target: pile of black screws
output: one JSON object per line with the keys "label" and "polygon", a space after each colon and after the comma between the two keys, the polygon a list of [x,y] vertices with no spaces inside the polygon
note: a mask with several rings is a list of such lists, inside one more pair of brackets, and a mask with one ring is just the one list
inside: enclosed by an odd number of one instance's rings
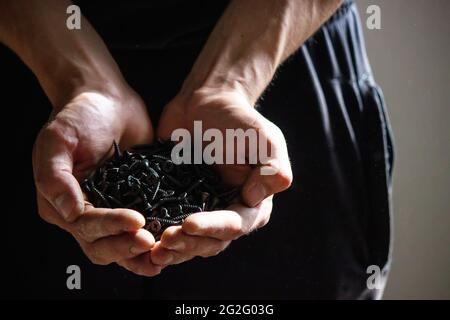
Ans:
{"label": "pile of black screws", "polygon": [[203,164],[176,164],[171,160],[172,142],[158,142],[151,145],[142,145],[134,147],[131,151],[121,152],[118,145],[114,143],[115,155],[81,184],[89,200],[95,207],[110,208],[127,208],[135,210],[143,214],[147,221],[145,228],[151,232],[158,240],[165,229],[170,226],[182,224],[185,218],[192,214],[197,212],[223,209],[230,205],[239,195],[239,189],[225,186],[218,175],[212,170],[211,166]]}

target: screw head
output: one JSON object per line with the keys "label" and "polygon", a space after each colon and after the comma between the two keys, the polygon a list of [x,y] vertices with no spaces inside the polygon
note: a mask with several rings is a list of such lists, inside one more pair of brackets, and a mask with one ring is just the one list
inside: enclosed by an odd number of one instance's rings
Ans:
{"label": "screw head", "polygon": [[163,171],[167,172],[168,173],[172,172],[174,170],[174,166],[175,167],[173,162],[169,160],[168,160],[164,162],[161,167]]}
{"label": "screw head", "polygon": [[153,220],[149,223],[148,228],[148,230],[154,234],[158,233],[161,229],[161,223],[157,220]]}

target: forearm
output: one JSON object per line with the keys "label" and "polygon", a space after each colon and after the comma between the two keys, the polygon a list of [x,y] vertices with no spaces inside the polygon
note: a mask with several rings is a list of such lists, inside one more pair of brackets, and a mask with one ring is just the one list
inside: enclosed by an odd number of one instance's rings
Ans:
{"label": "forearm", "polygon": [[217,24],[184,84],[181,94],[188,96],[199,89],[209,88],[213,89],[217,88],[235,90],[239,90],[247,96],[250,103],[254,104],[271,80],[278,66],[307,40],[332,14],[341,4],[343,0],[268,0],[264,1],[256,0],[233,0]]}
{"label": "forearm", "polygon": [[82,19],[81,30],[69,30],[66,26],[67,15],[66,11],[71,2],[64,0],[3,0],[0,4],[0,40],[14,51],[35,74],[44,90],[54,106],[58,109],[74,95],[83,91],[107,91],[113,94],[117,87],[123,85],[123,80],[117,66],[103,42],[87,21]]}

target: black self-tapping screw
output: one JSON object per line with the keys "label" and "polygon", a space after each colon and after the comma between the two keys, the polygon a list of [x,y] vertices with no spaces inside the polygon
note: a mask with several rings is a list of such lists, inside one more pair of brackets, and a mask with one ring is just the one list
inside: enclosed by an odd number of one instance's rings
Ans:
{"label": "black self-tapping screw", "polygon": [[226,186],[211,165],[201,164],[175,164],[171,159],[171,152],[174,145],[171,141],[165,142],[159,141],[150,145],[137,145],[129,151],[121,151],[119,145],[113,141],[114,155],[104,164],[83,181],[82,188],[89,200],[95,207],[112,208],[126,208],[138,211],[146,218],[146,228],[159,240],[163,231],[170,226],[182,224],[185,219],[192,214],[199,212],[224,209],[239,198],[239,189]]}

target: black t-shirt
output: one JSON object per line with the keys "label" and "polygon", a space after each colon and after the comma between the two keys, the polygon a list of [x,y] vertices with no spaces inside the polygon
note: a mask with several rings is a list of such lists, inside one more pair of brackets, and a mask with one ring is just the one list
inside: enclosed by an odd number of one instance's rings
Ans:
{"label": "black t-shirt", "polygon": [[108,46],[116,48],[142,48],[159,49],[178,46],[203,39],[207,36],[227,6],[230,0],[191,0],[187,1],[179,0],[152,1],[144,0],[118,1],[99,1],[79,0],[73,2],[80,7],[82,13],[90,22],[101,36]]}

